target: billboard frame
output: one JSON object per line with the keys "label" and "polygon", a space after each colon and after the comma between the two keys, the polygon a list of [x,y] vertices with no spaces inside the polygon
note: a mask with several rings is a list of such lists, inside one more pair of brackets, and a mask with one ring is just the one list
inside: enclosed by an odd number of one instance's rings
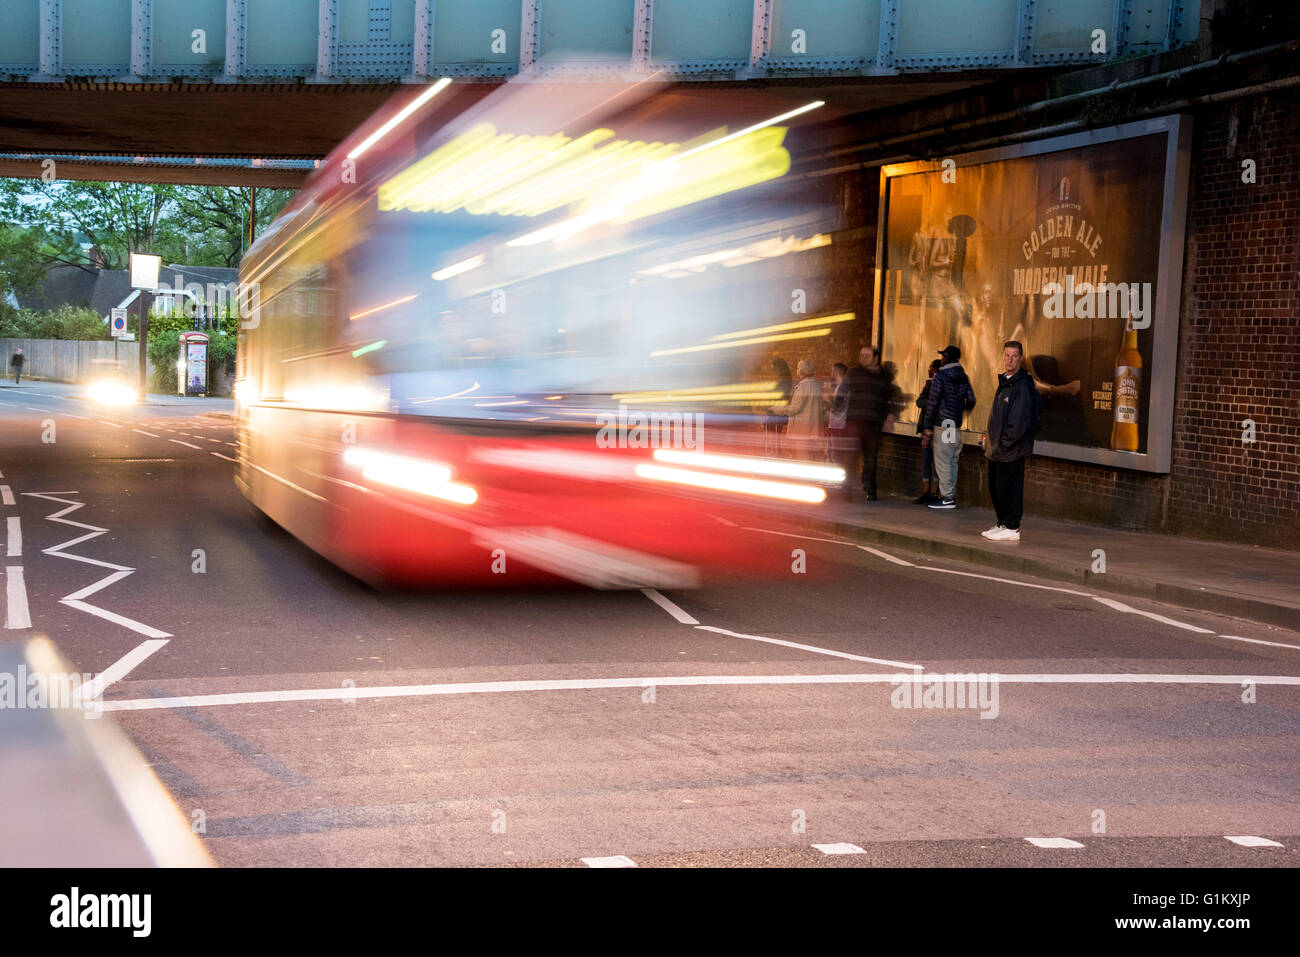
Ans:
{"label": "billboard frame", "polygon": [[[1153,331],[1146,452],[1136,453],[1037,440],[1034,455],[1137,471],[1168,474],[1171,470],[1173,419],[1176,396],[1177,359],[1192,139],[1192,117],[1188,114],[1169,115],[1006,146],[952,155],[939,159],[881,166],[873,307],[873,343],[883,352],[886,291],[882,279],[888,238],[889,186],[894,177],[943,171],[943,160],[953,159],[958,169],[1003,160],[1036,156],[1162,133],[1166,133],[1165,176],[1162,193],[1160,246],[1158,251],[1155,293],[1158,306],[1152,320]],[[893,434],[916,436],[912,424],[894,423]],[[980,431],[962,431],[964,444],[977,444]]]}

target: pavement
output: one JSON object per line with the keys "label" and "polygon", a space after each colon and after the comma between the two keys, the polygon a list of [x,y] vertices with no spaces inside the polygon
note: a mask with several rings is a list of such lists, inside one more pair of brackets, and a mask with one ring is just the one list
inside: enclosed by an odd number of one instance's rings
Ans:
{"label": "pavement", "polygon": [[1098,590],[1145,598],[1291,628],[1300,627],[1300,552],[1247,544],[1203,540],[1025,515],[1019,543],[990,542],[979,533],[997,523],[992,508],[961,505],[956,510],[935,510],[913,504],[911,497],[884,495],[874,503],[859,495],[849,501],[827,501],[808,526],[817,532],[1011,572],[1080,584]]}

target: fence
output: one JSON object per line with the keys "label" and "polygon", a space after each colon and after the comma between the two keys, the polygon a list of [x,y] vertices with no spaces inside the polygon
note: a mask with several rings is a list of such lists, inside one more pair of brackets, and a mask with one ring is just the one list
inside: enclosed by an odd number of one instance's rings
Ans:
{"label": "fence", "polygon": [[21,347],[26,360],[23,369],[23,377],[70,382],[82,382],[108,375],[116,375],[134,383],[137,378],[139,342],[117,343],[105,340],[63,340],[2,338],[0,342],[0,352],[9,375],[14,374],[10,362],[17,349]]}

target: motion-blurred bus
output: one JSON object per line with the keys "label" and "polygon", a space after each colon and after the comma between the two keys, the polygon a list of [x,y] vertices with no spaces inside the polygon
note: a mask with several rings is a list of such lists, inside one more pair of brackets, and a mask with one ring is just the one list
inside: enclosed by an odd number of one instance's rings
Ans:
{"label": "motion-blurred bus", "polygon": [[463,109],[444,82],[402,93],[336,150],[242,260],[241,278],[257,307],[241,323],[237,374],[238,486],[255,507],[331,561],[364,580],[381,584],[577,582],[597,587],[691,587],[711,576],[789,567],[789,550],[749,539],[756,508],[815,509],[844,478],[820,444],[790,442],[769,410],[783,400],[772,358],[781,351],[796,360],[852,314],[801,314],[790,307],[797,261],[829,244],[837,212],[802,201],[786,175],[822,104],[716,93],[708,98],[636,85],[508,83]]}

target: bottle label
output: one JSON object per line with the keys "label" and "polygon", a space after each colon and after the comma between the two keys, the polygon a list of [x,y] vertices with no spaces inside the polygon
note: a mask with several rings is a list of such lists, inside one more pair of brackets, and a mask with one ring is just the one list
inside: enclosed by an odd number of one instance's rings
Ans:
{"label": "bottle label", "polygon": [[1115,369],[1114,421],[1118,423],[1138,424],[1138,409],[1142,369],[1138,367],[1120,366]]}

